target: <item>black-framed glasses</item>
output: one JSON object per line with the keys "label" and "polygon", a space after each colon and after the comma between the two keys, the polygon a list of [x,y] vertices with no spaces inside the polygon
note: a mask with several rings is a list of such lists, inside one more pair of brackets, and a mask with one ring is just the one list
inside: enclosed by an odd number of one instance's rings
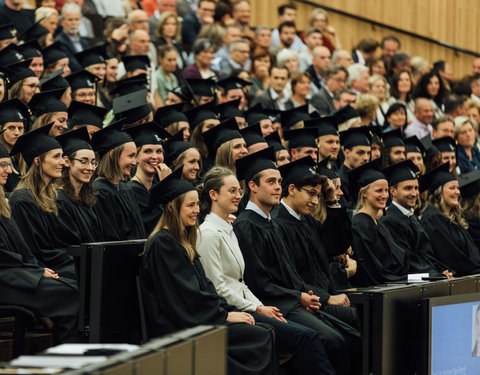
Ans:
{"label": "black-framed glasses", "polygon": [[300,190],[303,190],[307,192],[310,198],[311,199],[312,199],[316,198],[320,200],[322,198],[322,194],[316,194],[318,193],[314,190],[310,190],[302,187]]}
{"label": "black-framed glasses", "polygon": [[85,166],[90,165],[94,168],[96,169],[98,166],[98,161],[96,160],[92,160],[84,159],[72,158],[72,160],[74,160],[79,161],[82,166]]}

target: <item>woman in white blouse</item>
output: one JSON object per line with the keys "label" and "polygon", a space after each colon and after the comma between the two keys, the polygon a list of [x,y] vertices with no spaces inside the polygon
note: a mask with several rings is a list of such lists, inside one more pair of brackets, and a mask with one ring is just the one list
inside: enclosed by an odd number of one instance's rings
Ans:
{"label": "woman in white blouse", "polygon": [[292,365],[294,374],[305,374],[310,370],[314,373],[331,374],[335,373],[325,352],[322,342],[315,331],[296,323],[285,320],[278,308],[271,306],[264,306],[260,300],[250,291],[243,278],[245,266],[243,256],[231,224],[232,218],[230,213],[237,212],[242,195],[239,182],[231,170],[224,167],[213,167],[204,177],[204,183],[200,193],[200,203],[201,215],[205,217],[204,221],[199,229],[200,233],[197,240],[197,247],[202,265],[208,278],[212,281],[218,294],[240,310],[248,312],[258,321],[271,325],[276,330],[278,348],[280,352],[287,352],[292,354]]}

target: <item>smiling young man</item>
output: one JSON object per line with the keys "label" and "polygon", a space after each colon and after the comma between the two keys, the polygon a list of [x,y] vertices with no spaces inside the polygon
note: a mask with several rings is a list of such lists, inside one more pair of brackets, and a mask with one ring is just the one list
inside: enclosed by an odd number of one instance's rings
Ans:
{"label": "smiling young man", "polygon": [[380,221],[390,232],[394,241],[401,247],[406,250],[409,261],[409,273],[429,273],[430,276],[439,276],[443,275],[452,276],[445,266],[435,258],[432,246],[429,238],[419,221],[414,212],[419,195],[419,184],[416,173],[418,170],[410,159],[402,162],[395,164],[383,170],[388,180],[390,195],[392,199],[392,203]]}
{"label": "smiling young man", "polygon": [[[276,306],[283,312],[285,318],[313,329],[319,334],[330,361],[338,374],[348,374],[351,361],[353,370],[358,368],[356,362],[359,352],[359,333],[339,320],[320,310],[321,304],[319,298],[304,282],[296,270],[288,249],[271,220],[270,211],[280,203],[282,178],[274,162],[275,156],[271,147],[237,160],[236,164],[238,178],[245,181],[250,191],[250,199],[244,211],[241,212],[232,225],[245,261],[245,281],[254,294],[266,304]],[[332,321],[341,329],[334,328]]]}

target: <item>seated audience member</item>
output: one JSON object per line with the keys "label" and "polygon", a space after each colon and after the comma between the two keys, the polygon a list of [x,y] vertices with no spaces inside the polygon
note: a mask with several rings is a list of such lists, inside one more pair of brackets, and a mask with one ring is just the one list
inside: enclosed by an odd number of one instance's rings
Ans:
{"label": "seated audience member", "polygon": [[416,136],[420,139],[424,138],[427,135],[432,135],[432,129],[431,124],[434,118],[434,112],[433,107],[431,101],[427,98],[416,98],[414,102],[414,115],[415,117],[412,123],[411,123],[404,129],[404,133],[406,137]]}
{"label": "seated audience member", "polygon": [[[309,27],[311,28],[318,29],[322,34],[322,45],[328,48],[332,53],[336,50],[341,49],[341,45],[338,36],[335,31],[335,28],[329,23],[327,11],[317,8],[312,11],[309,21]],[[329,35],[335,39],[335,43],[334,44],[328,35]]]}
{"label": "seated audience member", "polygon": [[285,94],[284,90],[287,84],[289,77],[288,69],[275,66],[273,66],[270,71],[270,86],[262,93],[254,98],[251,103],[251,107],[259,103],[266,109],[285,110],[290,109],[294,107],[290,97]]}
{"label": "seated audience member", "polygon": [[399,128],[402,134],[407,124],[407,110],[405,105],[400,103],[393,103],[388,109],[385,115],[385,121],[383,125],[383,131],[385,132],[398,130]]}
{"label": "seated audience member", "polygon": [[364,93],[370,93],[370,86],[368,68],[358,63],[348,66],[348,86],[356,95]]}
{"label": "seated audience member", "polygon": [[218,70],[221,77],[225,79],[231,77],[233,72],[238,69],[246,69],[249,60],[250,54],[250,42],[246,39],[239,39],[234,41],[230,45],[229,52],[229,56],[219,61],[218,66]]}
{"label": "seated audience member", "polygon": [[309,101],[310,94],[311,88],[311,79],[308,73],[295,73],[292,77],[291,82],[291,86],[292,94],[291,99],[295,107],[306,105]]}
{"label": "seated audience member", "polygon": [[376,51],[379,46],[379,44],[375,39],[371,38],[363,38],[356,46],[352,52],[352,57],[354,62],[361,65],[365,66],[367,61],[368,60],[375,57]]}
{"label": "seated audience member", "polygon": [[[281,35],[283,28],[281,27],[284,22],[293,23],[295,26],[296,16],[296,6],[293,4],[283,4],[277,8],[278,16],[278,23],[280,26],[276,29],[272,30],[272,37],[271,48],[277,48],[282,45],[285,45],[285,37]],[[298,35],[296,35],[295,29],[293,39],[290,44],[287,48],[289,48],[295,51],[299,51],[307,49],[305,45]]]}
{"label": "seated audience member", "polygon": [[334,98],[339,92],[345,88],[346,83],[348,76],[347,70],[343,67],[337,65],[329,67],[326,73],[326,78],[325,85],[312,96],[310,102],[321,115],[332,115],[336,110],[334,102]]}
{"label": "seated audience member", "polygon": [[384,117],[389,107],[387,100],[389,96],[388,88],[389,86],[387,81],[384,76],[374,75],[370,77],[370,88],[371,94],[377,98],[379,102],[379,106],[376,112],[375,121],[376,125],[384,125]]}
{"label": "seated audience member", "polygon": [[435,257],[449,268],[455,271],[457,276],[464,276],[480,272],[480,253],[473,239],[467,230],[468,224],[461,210],[459,203],[460,193],[458,180],[448,171],[449,167],[446,163],[424,174],[420,180],[420,192],[427,191],[426,205],[421,217],[421,223],[431,241]]}
{"label": "seated audience member", "polygon": [[161,99],[162,99],[163,103],[167,100],[168,92],[174,89],[179,86],[178,80],[174,73],[177,69],[177,56],[178,54],[175,48],[171,46],[162,46],[158,49],[159,65],[156,71],[155,75],[157,82],[157,89]]}
{"label": "seated audience member", "polygon": [[199,0],[196,12],[191,12],[184,16],[182,24],[182,37],[183,47],[185,51],[190,52],[193,46],[197,39],[197,36],[201,29],[202,25],[208,24],[212,24],[214,20],[213,18],[215,10],[215,4],[216,4],[214,0]]}
{"label": "seated audience member", "polygon": [[192,51],[194,58],[194,63],[189,65],[184,68],[182,75],[182,79],[184,80],[188,78],[202,78],[200,79],[212,78],[217,81],[222,78],[218,72],[210,68],[211,63],[214,56],[214,46],[210,39],[200,38],[195,41],[193,45]]}
{"label": "seated audience member", "polygon": [[273,65],[274,60],[272,55],[268,51],[264,51],[257,48],[253,51],[251,66],[250,70],[251,76],[251,82],[252,84],[250,92],[250,96],[253,98],[268,89],[270,82],[270,70]]}
{"label": "seated audience member", "polygon": [[199,212],[199,203],[198,194],[190,183],[180,179],[182,172],[181,168],[156,185],[151,195],[155,197],[153,204],[165,204],[165,210],[147,241],[140,268],[140,281],[146,307],[149,336],[156,337],[185,328],[193,327],[199,324],[216,324],[226,325],[228,329],[228,367],[229,373],[274,374],[278,366],[274,353],[273,336],[268,326],[255,326],[255,320],[250,314],[237,311],[236,307],[228,304],[226,300],[218,295],[213,285],[206,276],[197,251],[197,216]]}
{"label": "seated audience member", "polygon": [[238,309],[252,314],[256,321],[268,324],[275,328],[277,336],[277,345],[279,352],[285,352],[292,353],[293,374],[303,374],[306,370],[323,373],[334,373],[320,339],[315,331],[284,319],[280,310],[273,306],[264,306],[260,300],[253,294],[245,283],[244,276],[245,263],[241,251],[229,220],[229,216],[237,211],[242,195],[240,184],[231,170],[223,167],[213,167],[204,177],[204,183],[200,195],[200,212],[204,217],[204,221],[199,229],[199,235],[197,239],[197,248],[201,262],[207,277],[211,280],[220,296]]}
{"label": "seated audience member", "polygon": [[480,168],[480,153],[475,144],[475,136],[476,134],[474,122],[465,116],[460,116],[455,119],[455,139],[457,142],[457,162],[461,173],[467,173]]}
{"label": "seated audience member", "polygon": [[299,72],[304,72],[312,64],[313,54],[313,50],[317,47],[322,46],[322,33],[317,29],[309,29],[305,35],[305,41],[307,48],[298,52],[299,62]]}
{"label": "seated audience member", "polygon": [[150,28],[150,31],[155,33],[153,41],[158,48],[165,45],[172,47],[174,47],[177,52],[176,59],[177,63],[176,66],[179,73],[186,65],[186,60],[187,56],[181,45],[181,36],[180,38],[181,30],[180,19],[174,11],[167,11],[162,13],[158,22],[155,26]]}
{"label": "seated audience member", "polygon": [[468,231],[477,246],[480,250],[480,177],[480,171],[472,171],[474,172],[467,173],[459,177],[459,184],[461,195],[460,202],[463,213],[468,224]]}
{"label": "seated audience member", "polygon": [[432,71],[427,73],[420,78],[415,87],[413,93],[413,98],[425,98],[429,99],[432,105],[434,113],[434,118],[436,118],[444,115],[444,106],[446,98],[446,91],[442,81],[437,72]]}
{"label": "seated audience member", "polygon": [[375,95],[371,94],[361,94],[357,95],[356,102],[356,110],[358,111],[360,119],[360,126],[368,126],[377,124],[376,117],[377,111],[380,105],[380,103],[378,99]]}
{"label": "seated audience member", "polygon": [[312,79],[312,94],[314,94],[324,86],[326,78],[327,72],[330,66],[330,52],[327,48],[323,46],[319,46],[314,48],[312,52],[312,64],[307,68],[306,72],[310,74]]}

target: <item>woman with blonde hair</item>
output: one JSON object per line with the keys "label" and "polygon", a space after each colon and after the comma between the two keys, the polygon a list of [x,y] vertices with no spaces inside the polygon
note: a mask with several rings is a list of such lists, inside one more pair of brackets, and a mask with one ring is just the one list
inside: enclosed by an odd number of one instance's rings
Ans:
{"label": "woman with blonde hair", "polygon": [[164,145],[165,153],[165,162],[172,171],[182,167],[182,179],[189,181],[193,186],[200,177],[200,173],[202,169],[202,160],[200,152],[192,143],[184,141],[184,131],[180,130],[178,133],[168,138]]}
{"label": "woman with blonde hair", "polygon": [[148,333],[152,338],[201,324],[227,325],[228,333],[228,373],[233,374],[274,374],[279,364],[274,355],[273,339],[269,326],[262,327],[255,325],[255,320],[250,314],[239,311],[218,295],[211,281],[206,276],[197,249],[197,216],[200,211],[198,194],[190,183],[181,179],[182,167],[168,176],[152,189],[153,205],[165,204],[165,209],[158,223],[147,240],[140,267],[140,283],[146,307]]}
{"label": "woman with blonde hair", "polygon": [[376,121],[376,113],[380,105],[379,99],[375,95],[371,94],[361,94],[357,96],[356,103],[356,110],[359,112],[361,125],[359,126],[368,126],[372,125],[372,122]]}
{"label": "woman with blonde hair", "polygon": [[177,50],[177,72],[180,72],[186,65],[187,56],[182,47],[181,40],[181,24],[177,16],[174,12],[168,11],[162,13],[157,23],[155,30],[155,43],[157,47],[160,47],[166,45],[173,47]]}
{"label": "woman with blonde hair", "polygon": [[451,270],[455,271],[457,276],[463,276],[480,273],[480,253],[468,231],[468,223],[463,214],[459,201],[460,195],[459,182],[449,171],[449,163],[445,163],[423,175],[420,180],[420,192],[427,191],[426,205],[421,217],[421,223],[431,241],[435,257]]}
{"label": "woman with blonde hair", "polygon": [[47,29],[52,36],[52,39],[58,27],[59,15],[58,11],[54,8],[46,7],[41,6],[35,10],[35,22],[39,23],[39,24]]}
{"label": "woman with blonde hair", "polygon": [[375,95],[379,101],[379,106],[376,111],[376,121],[377,125],[383,125],[385,121],[385,114],[388,110],[389,106],[388,102],[390,87],[385,77],[380,75],[374,75],[370,77],[370,84],[371,94]]}

